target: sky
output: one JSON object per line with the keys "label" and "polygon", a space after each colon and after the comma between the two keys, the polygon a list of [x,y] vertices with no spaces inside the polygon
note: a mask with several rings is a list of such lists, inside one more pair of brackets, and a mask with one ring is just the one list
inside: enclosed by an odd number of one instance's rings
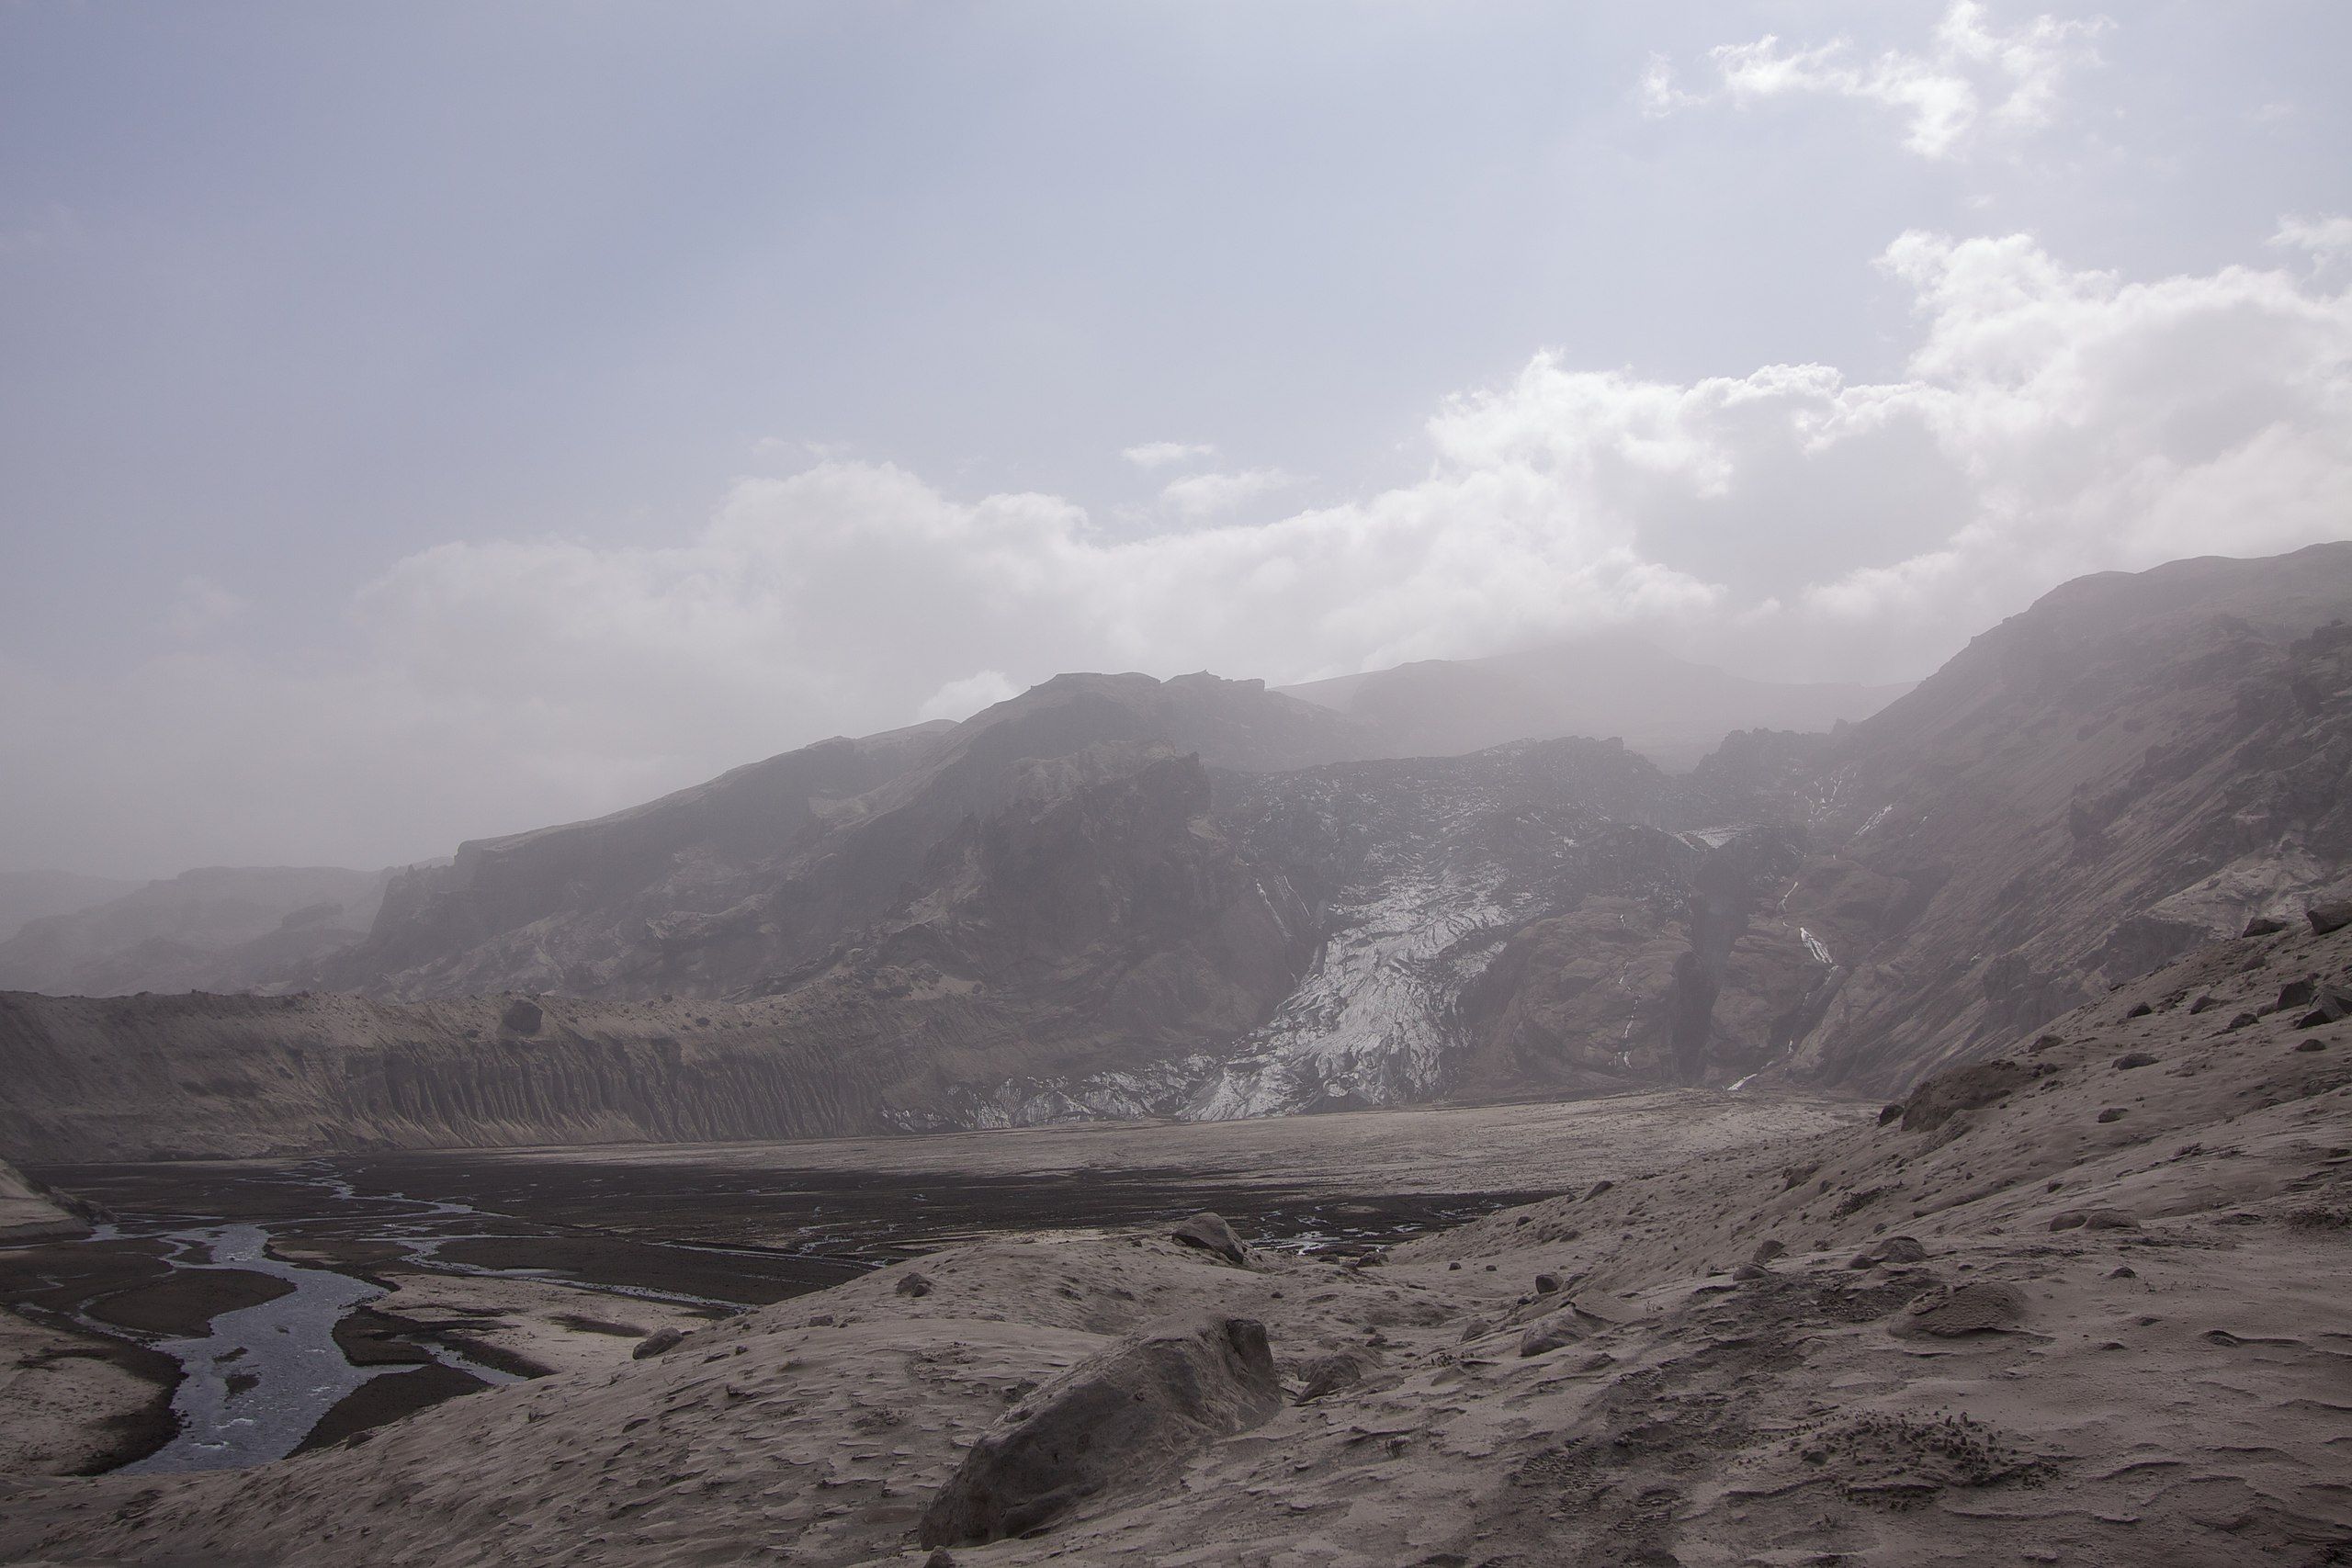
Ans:
{"label": "sky", "polygon": [[2352,12],[2338,0],[2064,5],[1887,0],[1630,7],[1454,0],[800,5],[554,0],[349,6],[0,0],[0,864],[144,877],[206,863],[406,863],[482,837],[614,809],[812,739],[968,714],[1064,669],[1197,671],[1288,682],[1617,629],[1774,679],[1911,680],[2067,577],[2199,554],[2267,555],[2352,532]]}

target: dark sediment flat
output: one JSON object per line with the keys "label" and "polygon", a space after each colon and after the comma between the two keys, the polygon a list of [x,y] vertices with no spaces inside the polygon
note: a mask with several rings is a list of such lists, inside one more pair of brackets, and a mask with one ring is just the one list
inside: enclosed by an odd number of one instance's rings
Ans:
{"label": "dark sediment flat", "polygon": [[532,1270],[613,1287],[694,1296],[741,1305],[762,1305],[838,1284],[865,1271],[860,1265],[824,1258],[740,1251],[713,1251],[649,1244],[627,1238],[571,1235],[500,1235],[456,1240],[443,1245],[435,1256],[453,1264],[505,1270]]}
{"label": "dark sediment flat", "polygon": [[293,1285],[274,1276],[239,1269],[207,1268],[178,1270],[164,1279],[96,1298],[87,1306],[91,1316],[118,1326],[169,1337],[189,1337],[203,1334],[211,1319],[226,1313],[257,1305],[291,1292]]}
{"label": "dark sediment flat", "polygon": [[413,1341],[413,1325],[363,1305],[348,1313],[335,1325],[333,1337],[347,1360],[355,1367],[387,1365],[420,1365],[431,1362],[434,1358]]}
{"label": "dark sediment flat", "polygon": [[388,1373],[371,1379],[331,1408],[295,1451],[304,1453],[333,1446],[447,1400],[479,1391],[491,1385],[467,1372],[433,1361],[406,1371]]}

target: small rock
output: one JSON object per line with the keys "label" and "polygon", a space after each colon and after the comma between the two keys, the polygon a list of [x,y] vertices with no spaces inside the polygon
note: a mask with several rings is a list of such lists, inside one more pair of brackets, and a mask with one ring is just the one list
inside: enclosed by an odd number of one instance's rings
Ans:
{"label": "small rock", "polygon": [[819,1313],[811,1315],[807,1321],[808,1326],[834,1326],[837,1322],[836,1314],[829,1313]]}
{"label": "small rock", "polygon": [[1896,1235],[1885,1238],[1873,1250],[1881,1262],[1905,1264],[1924,1261],[1928,1255],[1923,1244],[1915,1237],[1905,1235]]}
{"label": "small rock", "polygon": [[2037,1054],[2065,1043],[2065,1037],[2055,1033],[2044,1033],[2037,1038],[2030,1047],[2031,1051]]}
{"label": "small rock", "polygon": [[1462,1264],[1459,1260],[1455,1260],[1449,1263],[1448,1268],[1448,1271],[1460,1271],[1462,1268]]}
{"label": "small rock", "polygon": [[2352,996],[2340,991],[2327,990],[2320,993],[2313,1008],[2297,1021],[2299,1027],[2314,1028],[2352,1016]]}
{"label": "small rock", "polygon": [[1201,1212],[1183,1222],[1170,1233],[1170,1238],[1181,1244],[1212,1253],[1237,1266],[1247,1267],[1247,1248],[1227,1221],[1213,1212]]}
{"label": "small rock", "polygon": [[1483,1319],[1474,1319],[1464,1325],[1460,1337],[1462,1343],[1465,1343],[1483,1337],[1491,1331],[1491,1325]]}
{"label": "small rock", "polygon": [[674,1327],[664,1327],[649,1335],[638,1343],[631,1352],[634,1359],[644,1359],[661,1355],[681,1343],[684,1336],[682,1331]]}
{"label": "small rock", "polygon": [[2266,916],[2256,916],[2248,920],[2241,934],[2243,939],[2274,934],[2287,929],[2284,922]]}
{"label": "small rock", "polygon": [[1746,1282],[1770,1278],[1770,1270],[1758,1264],[1746,1262],[1736,1267],[1732,1272],[1732,1277],[1735,1280]]}
{"label": "small rock", "polygon": [[2115,1122],[2124,1118],[2129,1113],[2125,1107],[2110,1107],[2101,1111],[2095,1119],[2098,1122],[2103,1124]]}
{"label": "small rock", "polygon": [[1602,1325],[1602,1320],[1571,1306],[1552,1314],[1529,1327],[1522,1336],[1519,1347],[1521,1358],[1531,1358],[1584,1339],[1595,1329]]}
{"label": "small rock", "polygon": [[1302,1406],[1316,1399],[1362,1382],[1371,1359],[1363,1353],[1343,1351],[1313,1359],[1297,1369],[1305,1384],[1295,1402]]}
{"label": "small rock", "polygon": [[2130,1009],[2124,1016],[2128,1019],[2135,1019],[2150,1015],[2154,1010],[2151,1003],[2142,1002]]}
{"label": "small rock", "polygon": [[1885,1126],[1899,1120],[1904,1113],[1905,1108],[1901,1102],[1892,1102],[1883,1106],[1877,1119],[1877,1125]]}
{"label": "small rock", "polygon": [[2124,1211],[2109,1208],[2069,1210],[2052,1218],[2048,1228],[2054,1232],[2078,1228],[2094,1231],[2105,1231],[2140,1228],[2135,1217]]}
{"label": "small rock", "polygon": [[909,1271],[899,1279],[894,1288],[897,1294],[904,1297],[922,1298],[933,1292],[933,1283],[927,1276],[916,1271]]}
{"label": "small rock", "polygon": [[2279,988],[2277,1000],[2269,1011],[2281,1011],[2298,1008],[2309,1008],[2318,994],[2317,982],[2308,977],[2288,983]]}
{"label": "small rock", "polygon": [[1751,1255],[1751,1261],[1758,1265],[1767,1264],[1786,1254],[1787,1250],[1785,1244],[1776,1238],[1768,1238],[1758,1244]]}
{"label": "small rock", "polygon": [[2021,1292],[2002,1282],[1979,1280],[1930,1292],[1913,1303],[1904,1326],[1913,1332],[1950,1338],[1976,1333],[2013,1331],[2023,1323],[2027,1303]]}
{"label": "small rock", "polygon": [[1595,1199],[1612,1190],[1614,1184],[1612,1180],[1604,1179],[1596,1182],[1584,1196],[1586,1201]]}
{"label": "small rock", "polygon": [[2305,913],[2314,934],[2326,935],[2352,923],[2352,900],[2337,900],[2311,906]]}
{"label": "small rock", "polygon": [[2240,1011],[2224,1027],[2225,1032],[2237,1031],[2259,1022],[2258,1015],[2249,1011]]}
{"label": "small rock", "polygon": [[2293,1049],[2300,1053],[2312,1053],[2326,1050],[2326,1043],[2317,1038],[2308,1038],[2298,1043]]}
{"label": "small rock", "polygon": [[2219,998],[2209,994],[2199,996],[2188,1010],[2192,1015],[2199,1015],[2221,1006]]}
{"label": "small rock", "polygon": [[2134,1051],[2117,1057],[2112,1064],[2115,1068],[2120,1070],[2131,1070],[2156,1064],[2159,1059],[2153,1055],[2145,1052]]}
{"label": "small rock", "polygon": [[1563,1288],[1560,1277],[1554,1273],[1543,1272],[1537,1274],[1534,1279],[1534,1290],[1540,1295],[1555,1294]]}
{"label": "small rock", "polygon": [[2135,1270],[2127,1265],[2120,1265],[2110,1270],[2107,1277],[2110,1279],[2134,1279],[2138,1277]]}
{"label": "small rock", "polygon": [[923,1568],[956,1568],[956,1560],[950,1552],[944,1548],[933,1551],[924,1561]]}

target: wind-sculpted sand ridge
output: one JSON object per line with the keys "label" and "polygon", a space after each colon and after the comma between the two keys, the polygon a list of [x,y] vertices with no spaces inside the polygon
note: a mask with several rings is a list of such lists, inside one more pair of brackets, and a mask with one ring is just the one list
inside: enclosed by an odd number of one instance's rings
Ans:
{"label": "wind-sculpted sand ridge", "polygon": [[2352,926],[2324,936],[2305,925],[2211,947],[2073,1013],[1913,1097],[1882,1123],[1702,1153],[1668,1169],[1623,1152],[1615,1176],[1354,1264],[1258,1252],[1243,1269],[1162,1235],[1005,1237],[960,1246],[697,1332],[658,1358],[458,1399],[342,1448],[253,1471],[167,1482],[23,1483],[1,1498],[0,1552],[23,1562],[922,1562],[919,1525],[972,1444],[1050,1380],[1178,1313],[1261,1324],[1291,1402],[1260,1426],[1197,1437],[1173,1478],[1080,1488],[1031,1537],[944,1547],[957,1563],[1607,1565],[1985,1562],[2324,1564],[2352,1545],[2352,1491],[2344,1484],[2352,1343],[2339,1307],[2352,1283],[2352,1029],[2319,1016],[2352,981]]}

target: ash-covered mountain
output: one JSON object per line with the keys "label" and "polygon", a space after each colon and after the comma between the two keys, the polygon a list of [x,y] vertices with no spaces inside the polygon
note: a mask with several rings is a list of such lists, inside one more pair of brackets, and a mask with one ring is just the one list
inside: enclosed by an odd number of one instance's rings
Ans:
{"label": "ash-covered mountain", "polygon": [[1880,1092],[2017,1040],[2043,1021],[2258,915],[2295,912],[2352,873],[2352,544],[2264,561],[2201,560],[2072,582],[1991,632],[1893,706],[1836,735],[1747,730],[1679,776],[1614,739],[1521,740],[1459,757],[1367,759],[1361,720],[1243,681],[1066,675],[967,721],[808,747],[613,818],[465,846],[452,863],[395,878],[366,938],[323,961],[306,997],[0,1002],[0,1136],[28,1157],[607,1139],[748,1137],[1034,1123],[1093,1116],[1221,1117],[1775,1077]]}
{"label": "ash-covered mountain", "polygon": [[0,946],[0,987],[63,995],[120,995],[138,991],[236,990],[263,987],[306,976],[324,959],[363,939],[375,919],[392,874],[327,867],[207,867],[143,885],[108,886],[106,896],[74,900],[79,906],[29,919]]}

